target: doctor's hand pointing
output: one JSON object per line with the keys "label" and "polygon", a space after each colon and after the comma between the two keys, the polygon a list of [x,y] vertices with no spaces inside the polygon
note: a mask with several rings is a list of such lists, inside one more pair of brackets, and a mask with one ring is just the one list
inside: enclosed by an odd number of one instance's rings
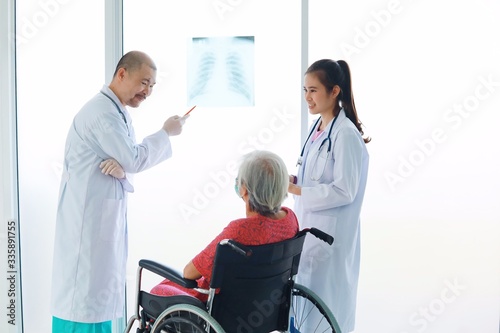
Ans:
{"label": "doctor's hand pointing", "polygon": [[174,136],[178,135],[182,132],[182,128],[185,122],[185,120],[190,116],[188,115],[187,115],[183,117],[177,115],[171,117],[166,120],[163,126],[163,128],[167,133],[170,136]]}

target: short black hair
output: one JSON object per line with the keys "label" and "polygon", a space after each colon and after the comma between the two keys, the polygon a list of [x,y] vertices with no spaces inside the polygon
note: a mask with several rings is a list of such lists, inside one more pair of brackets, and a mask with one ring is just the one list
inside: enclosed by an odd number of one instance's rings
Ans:
{"label": "short black hair", "polygon": [[156,66],[152,60],[148,55],[143,52],[139,51],[131,51],[122,56],[122,57],[119,61],[115,70],[113,77],[117,76],[118,69],[123,68],[129,71],[133,71],[141,68],[142,64],[145,64],[152,68],[152,69],[157,70]]}

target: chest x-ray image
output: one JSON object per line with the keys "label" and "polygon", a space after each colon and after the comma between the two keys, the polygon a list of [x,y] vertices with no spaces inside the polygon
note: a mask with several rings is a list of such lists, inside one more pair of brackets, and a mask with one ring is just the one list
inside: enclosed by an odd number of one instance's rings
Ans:
{"label": "chest x-ray image", "polygon": [[254,36],[242,36],[240,37],[195,37],[191,39],[188,48],[187,85],[188,105],[195,105],[209,107],[223,107],[254,106]]}

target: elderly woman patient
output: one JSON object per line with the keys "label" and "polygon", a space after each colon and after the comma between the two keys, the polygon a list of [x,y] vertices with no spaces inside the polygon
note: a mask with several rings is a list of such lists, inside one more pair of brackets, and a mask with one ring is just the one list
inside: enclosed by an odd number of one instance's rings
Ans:
{"label": "elderly woman patient", "polygon": [[[199,287],[205,289],[209,287],[216,247],[219,242],[224,239],[231,239],[245,245],[258,245],[282,241],[294,237],[299,230],[297,218],[293,211],[286,207],[281,206],[287,195],[289,183],[289,176],[285,165],[282,159],[274,153],[267,151],[253,151],[243,157],[236,180],[235,187],[236,193],[246,205],[246,217],[231,221],[214,240],[209,243],[204,250],[197,255],[184,267],[183,274],[185,278],[197,280]],[[150,292],[154,294],[167,296],[174,295],[192,295],[206,303],[207,296],[192,289],[187,289],[173,283],[167,279],[156,286]]]}

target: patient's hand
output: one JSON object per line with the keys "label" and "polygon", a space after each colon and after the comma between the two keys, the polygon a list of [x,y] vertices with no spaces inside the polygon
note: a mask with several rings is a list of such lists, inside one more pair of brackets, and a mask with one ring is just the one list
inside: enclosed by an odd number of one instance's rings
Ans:
{"label": "patient's hand", "polygon": [[185,267],[183,273],[184,278],[195,280],[199,279],[202,275],[201,274],[196,268],[192,262],[191,260]]}

